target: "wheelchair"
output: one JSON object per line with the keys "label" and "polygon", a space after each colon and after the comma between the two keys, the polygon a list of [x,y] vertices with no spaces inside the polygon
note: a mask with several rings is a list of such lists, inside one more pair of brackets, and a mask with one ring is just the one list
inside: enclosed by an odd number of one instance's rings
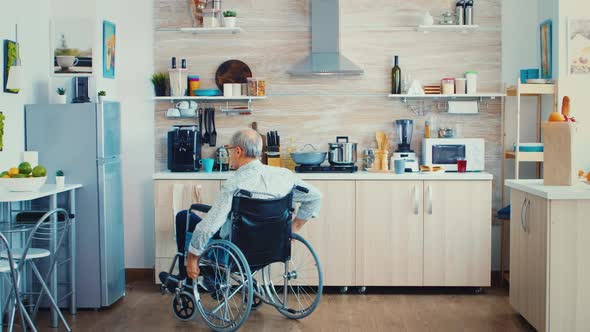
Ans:
{"label": "wheelchair", "polygon": [[[185,259],[193,232],[200,219],[193,211],[207,213],[211,207],[203,204],[194,204],[188,209],[177,214],[175,226],[176,240],[178,251],[168,272],[160,272],[161,292],[173,294],[172,309],[175,316],[182,321],[193,320],[198,311],[209,327],[216,331],[234,331],[240,328],[248,318],[252,310],[265,303],[274,307],[280,313],[290,319],[301,319],[311,314],[318,306],[322,296],[323,276],[319,259],[311,245],[301,236],[291,232],[293,213],[293,191],[309,192],[306,188],[296,186],[287,196],[277,199],[254,199],[251,192],[240,190],[234,194],[230,216],[232,224],[229,240],[220,239],[217,234],[208,244],[199,260],[200,276],[195,280],[190,280],[186,273]],[[176,276],[173,272],[178,263],[179,272]]]}

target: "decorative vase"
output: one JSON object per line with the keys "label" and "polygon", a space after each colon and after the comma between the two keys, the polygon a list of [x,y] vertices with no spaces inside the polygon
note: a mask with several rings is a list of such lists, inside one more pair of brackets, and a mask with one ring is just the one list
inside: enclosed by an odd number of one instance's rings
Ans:
{"label": "decorative vase", "polygon": [[56,104],[67,104],[67,97],[64,93],[64,95],[56,95],[55,100]]}
{"label": "decorative vase", "polygon": [[236,17],[224,17],[224,26],[228,28],[234,28],[236,25]]}
{"label": "decorative vase", "polygon": [[65,184],[65,176],[56,176],[56,181],[55,179],[56,185],[56,187],[59,189],[63,189],[63,188]]}
{"label": "decorative vase", "polygon": [[154,86],[154,90],[155,94],[157,97],[162,96],[166,96],[166,86]]}

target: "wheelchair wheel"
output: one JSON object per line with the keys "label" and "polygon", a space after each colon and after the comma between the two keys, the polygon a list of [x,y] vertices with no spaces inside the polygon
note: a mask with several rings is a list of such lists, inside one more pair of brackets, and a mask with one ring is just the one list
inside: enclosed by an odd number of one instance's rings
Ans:
{"label": "wheelchair wheel", "polygon": [[274,263],[266,267],[263,274],[264,283],[270,298],[275,304],[276,309],[287,318],[294,319],[301,319],[311,314],[319,304],[322,295],[323,287],[323,276],[320,263],[317,255],[311,246],[304,238],[297,234],[293,234],[292,248],[291,253],[291,260],[285,263]]}
{"label": "wheelchair wheel", "polygon": [[224,332],[237,330],[247,319],[251,311],[253,302],[253,285],[249,266],[243,254],[235,245],[228,241],[221,240],[211,242],[202,254],[199,264],[201,272],[208,290],[199,292],[198,287],[194,288],[197,309],[211,329]]}
{"label": "wheelchair wheel", "polygon": [[191,293],[184,291],[173,297],[172,305],[172,309],[174,314],[179,320],[186,321],[192,320],[197,312],[195,306],[196,301]]}

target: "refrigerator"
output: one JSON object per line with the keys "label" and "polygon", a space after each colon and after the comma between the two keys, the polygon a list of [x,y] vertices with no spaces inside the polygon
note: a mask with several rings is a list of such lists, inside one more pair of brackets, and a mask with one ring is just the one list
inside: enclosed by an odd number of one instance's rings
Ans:
{"label": "refrigerator", "polygon": [[39,163],[47,168],[48,175],[47,183],[55,183],[55,171],[59,169],[64,171],[67,183],[84,185],[76,193],[76,300],[79,308],[99,308],[109,306],[125,295],[124,235],[120,146],[121,129],[120,124],[120,104],[116,102],[105,102],[101,104],[92,103],[57,105],[25,105],[26,150],[39,152]]}

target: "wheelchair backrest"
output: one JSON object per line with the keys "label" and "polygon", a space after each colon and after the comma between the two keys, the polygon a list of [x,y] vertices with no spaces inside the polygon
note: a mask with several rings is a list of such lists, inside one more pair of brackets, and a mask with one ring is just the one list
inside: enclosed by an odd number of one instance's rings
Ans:
{"label": "wheelchair backrest", "polygon": [[232,226],[231,241],[238,246],[245,256],[251,267],[255,268],[262,267],[274,262],[283,262],[290,258],[291,252],[291,230],[293,198],[293,192],[279,199],[256,199],[243,195],[246,191],[241,191],[234,195],[231,212]]}

